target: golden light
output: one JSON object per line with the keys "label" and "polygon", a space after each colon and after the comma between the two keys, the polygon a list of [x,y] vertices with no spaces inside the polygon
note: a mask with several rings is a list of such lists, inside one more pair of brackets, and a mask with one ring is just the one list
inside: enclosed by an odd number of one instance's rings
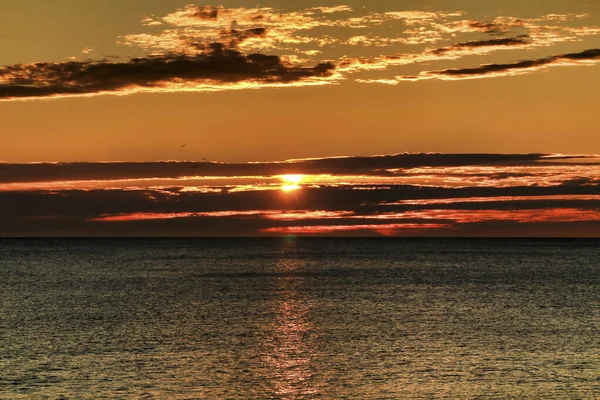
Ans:
{"label": "golden light", "polygon": [[292,184],[290,185],[283,185],[280,189],[286,192],[297,190],[301,188],[301,186],[299,185]]}
{"label": "golden light", "polygon": [[289,175],[282,175],[281,178],[283,181],[291,183],[297,184],[301,182],[303,178],[303,175],[299,174],[293,174]]}
{"label": "golden light", "polygon": [[304,176],[299,174],[292,174],[288,175],[284,175],[280,176],[280,179],[286,184],[282,185],[281,190],[285,191],[286,192],[297,190],[301,188],[299,184],[302,180]]}

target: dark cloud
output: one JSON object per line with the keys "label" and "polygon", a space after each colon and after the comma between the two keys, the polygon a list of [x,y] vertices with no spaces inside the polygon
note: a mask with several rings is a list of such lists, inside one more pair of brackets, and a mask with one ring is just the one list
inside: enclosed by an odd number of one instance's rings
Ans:
{"label": "dark cloud", "polygon": [[600,181],[587,177],[575,177],[577,178],[570,179],[563,182],[563,185],[581,186],[592,185],[600,185]]}
{"label": "dark cloud", "polygon": [[[82,61],[74,61],[58,63],[17,64],[0,68],[0,100],[5,99],[77,95],[89,95],[110,92],[126,93],[138,89],[143,89],[160,91],[168,90],[170,85],[182,86],[192,89],[205,82],[215,86],[248,82],[267,84],[288,84],[314,78],[325,78],[331,76],[335,67],[332,63],[323,63],[310,67],[289,66],[282,64],[279,57],[260,54],[245,55],[220,43],[211,43],[203,53],[192,56],[176,55],[137,58],[121,63]],[[246,31],[241,35],[249,35]]]}
{"label": "dark cloud", "polygon": [[502,38],[486,40],[478,40],[459,43],[455,44],[451,46],[440,48],[433,50],[432,53],[437,55],[446,53],[453,50],[471,48],[491,47],[498,46],[524,46],[530,44],[529,36],[525,35],[521,35],[513,38]]}
{"label": "dark cloud", "polygon": [[504,31],[500,25],[493,23],[486,22],[480,21],[468,21],[468,26],[471,28],[479,30],[482,32],[487,33],[500,33]]}
{"label": "dark cloud", "polygon": [[513,72],[526,71],[534,71],[552,65],[560,65],[564,63],[574,62],[576,63],[588,61],[595,61],[600,59],[600,49],[590,49],[576,53],[570,53],[530,60],[526,60],[505,64],[485,64],[472,68],[455,68],[421,73],[421,75],[416,77],[404,77],[408,79],[427,79],[433,77],[439,76],[453,77],[457,79],[490,75],[490,76],[507,75]]}
{"label": "dark cloud", "polygon": [[[239,45],[249,39],[254,38],[264,38],[267,34],[267,29],[263,27],[242,30],[233,28],[220,31],[219,35],[220,39],[223,43],[216,42],[210,43],[202,42],[198,42],[190,39],[186,39],[182,34],[182,38],[191,49],[202,52],[211,51],[216,51],[221,53],[226,50],[229,51],[233,50],[235,52]],[[276,56],[265,56],[268,57],[277,57],[279,63],[279,58]]]}
{"label": "dark cloud", "polygon": [[223,8],[208,6],[202,7],[195,7],[193,12],[190,16],[204,20],[216,20],[222,12]]}
{"label": "dark cloud", "polygon": [[526,60],[508,64],[485,64],[478,67],[472,68],[449,69],[431,72],[431,74],[438,75],[450,75],[454,76],[459,75],[482,75],[499,72],[520,69],[527,69],[541,66],[549,64],[557,60],[553,57],[532,60]]}
{"label": "dark cloud", "polygon": [[[0,170],[0,205],[0,236],[144,235],[157,236],[187,235],[212,236],[270,235],[287,233],[343,235],[412,234],[452,232],[459,235],[482,230],[488,235],[498,234],[491,229],[503,220],[516,234],[518,225],[562,227],[579,226],[586,236],[594,225],[600,226],[600,182],[597,163],[580,155],[510,154],[399,154],[386,156],[291,160],[286,162],[234,164],[177,162],[139,163],[4,164]],[[294,174],[309,175],[295,191],[287,192],[277,175]],[[137,178],[153,178],[148,180],[132,181],[121,188],[113,182]],[[215,178],[196,182],[191,174]],[[316,184],[319,175],[334,178]],[[173,176],[184,179],[169,181]]]}
{"label": "dark cloud", "polygon": [[590,49],[577,53],[570,53],[556,56],[554,57],[560,59],[577,60],[592,60],[600,58],[600,49]]}
{"label": "dark cloud", "polygon": [[[97,190],[87,191],[71,190],[54,193],[37,191],[27,192],[0,192],[0,217],[4,223],[0,226],[0,236],[121,235],[146,236],[198,235],[203,236],[256,235],[268,229],[293,226],[382,225],[393,223],[420,224],[451,224],[458,233],[463,225],[474,226],[481,230],[487,225],[501,223],[503,215],[513,227],[529,223],[525,219],[529,212],[547,211],[547,214],[561,216],[561,210],[583,212],[582,218],[573,222],[599,227],[600,221],[585,221],[585,217],[597,213],[600,208],[600,200],[562,199],[527,199],[528,196],[554,196],[562,194],[598,194],[598,187],[565,185],[548,187],[478,188],[454,188],[403,186],[365,191],[344,187],[305,188],[291,199],[278,191],[227,193],[193,193],[172,191],[177,196],[170,196],[163,191],[143,190],[128,191],[114,190]],[[299,220],[268,219],[263,215],[188,216],[184,213],[230,212],[250,210],[262,211],[289,210],[322,210],[351,212],[351,216],[343,215],[338,218],[321,219],[317,216]],[[182,213],[179,217],[152,220],[102,221],[98,217],[126,215],[134,213]],[[465,198],[464,202],[449,204],[409,204],[387,205],[381,203],[412,199],[448,199]],[[498,196],[523,196],[520,200],[498,201]],[[379,219],[382,213],[400,213],[398,218]],[[489,201],[469,202],[470,197],[485,197]],[[490,212],[499,214],[496,220],[485,216]],[[523,216],[511,219],[511,215],[517,213]],[[530,225],[544,225],[543,220]],[[367,234],[370,230],[364,229],[360,234]],[[495,234],[488,229],[485,235]],[[478,213],[483,213],[480,223]],[[455,221],[453,213],[458,213]]]}
{"label": "dark cloud", "polygon": [[225,30],[221,32],[221,36],[225,39],[229,39],[230,44],[232,47],[236,47],[241,43],[251,38],[260,38],[265,37],[267,33],[267,29],[263,27],[253,28],[244,30],[234,29]]}
{"label": "dark cloud", "polygon": [[[277,190],[273,191],[222,192],[216,193],[186,192],[178,188],[155,190],[94,190],[28,191],[0,192],[0,216],[3,220],[12,217],[34,217],[91,218],[106,214],[113,215],[124,213],[163,213],[274,210],[306,210],[351,211],[361,215],[367,215],[385,211],[402,211],[428,209],[498,209],[505,210],[575,206],[579,208],[598,208],[600,199],[592,200],[554,198],[550,196],[573,195],[598,195],[600,185],[585,185],[579,186],[562,184],[550,186],[484,187],[453,188],[410,185],[379,186],[369,190],[355,190],[353,186],[341,187],[322,186],[318,187],[307,187],[289,196]],[[456,199],[456,203],[446,204],[411,203],[406,200],[435,200],[440,199]],[[478,202],[469,202],[470,198],[486,199]]]}
{"label": "dark cloud", "polygon": [[[420,154],[400,154],[380,156],[327,158],[262,163],[168,162],[120,162],[98,163],[66,163],[0,164],[0,183],[69,180],[159,178],[174,178],[193,175],[210,176],[271,176],[287,174],[363,174],[383,176],[394,174],[388,169],[407,169],[421,167],[449,167],[487,165],[516,166],[538,165],[549,160],[548,154],[447,154],[424,153]],[[582,156],[552,156],[553,165],[558,165],[561,161],[569,162]],[[274,63],[274,59],[262,59],[257,55],[254,62],[260,65]]]}

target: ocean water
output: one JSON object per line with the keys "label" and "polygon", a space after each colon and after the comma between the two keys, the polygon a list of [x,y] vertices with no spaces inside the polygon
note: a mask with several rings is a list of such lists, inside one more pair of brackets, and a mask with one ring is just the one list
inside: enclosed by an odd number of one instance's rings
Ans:
{"label": "ocean water", "polygon": [[0,240],[0,399],[74,399],[79,398],[204,399],[600,399],[600,240],[300,239],[206,239]]}

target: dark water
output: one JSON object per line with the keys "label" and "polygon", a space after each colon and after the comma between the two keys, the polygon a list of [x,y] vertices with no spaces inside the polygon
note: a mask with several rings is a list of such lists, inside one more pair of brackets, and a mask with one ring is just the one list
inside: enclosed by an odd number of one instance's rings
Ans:
{"label": "dark water", "polygon": [[600,240],[537,240],[275,239],[157,239],[153,240],[0,240],[0,399],[63,398],[256,399],[412,399],[463,398],[600,399]]}

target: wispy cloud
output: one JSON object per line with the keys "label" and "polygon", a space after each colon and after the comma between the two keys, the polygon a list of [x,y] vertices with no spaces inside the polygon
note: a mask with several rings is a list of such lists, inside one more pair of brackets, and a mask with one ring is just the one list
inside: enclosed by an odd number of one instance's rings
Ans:
{"label": "wispy cloud", "polygon": [[[436,48],[432,49],[428,49],[420,53],[415,53],[388,55],[370,58],[353,58],[347,57],[338,62],[337,69],[341,71],[353,73],[362,71],[377,70],[385,70],[391,67],[434,61],[449,60],[456,60],[468,55],[486,55],[499,50],[511,50],[517,48],[525,49],[531,47],[532,43],[527,35],[521,35],[513,38],[503,38],[460,42],[449,46]],[[377,80],[356,79],[360,82],[376,82]],[[391,83],[395,83],[392,78]]]}
{"label": "wispy cloud", "polygon": [[432,50],[432,54],[443,54],[458,50],[471,49],[490,48],[518,46],[526,46],[531,43],[527,34],[512,38],[502,38],[482,40],[476,40],[457,43],[453,45]]}
{"label": "wispy cloud", "polygon": [[[532,50],[568,42],[580,42],[591,36],[600,35],[600,26],[583,25],[589,14],[549,14],[538,17],[493,16],[486,20],[473,20],[463,11],[430,11],[403,9],[374,12],[341,4],[334,6],[312,7],[292,10],[269,7],[235,8],[189,5],[162,16],[146,16],[140,20],[142,32],[128,34],[118,38],[118,44],[142,49],[148,55],[121,62],[106,60],[95,61],[74,59],[68,62],[45,62],[0,66],[0,100],[37,99],[108,94],[127,94],[145,92],[211,91],[231,89],[249,89],[277,86],[296,86],[341,83],[350,78],[363,83],[383,83],[395,85],[408,80],[438,79],[453,80],[481,77],[509,76],[535,72],[554,66],[578,66],[596,63],[597,49],[500,64],[488,63],[476,67],[444,68],[407,75],[394,70],[410,65],[456,60],[469,56],[487,56],[497,51]],[[374,47],[381,49],[380,56],[366,50]],[[481,38],[473,38],[473,34],[486,35]],[[102,51],[94,47],[94,53]]]}
{"label": "wispy cloud", "polygon": [[454,68],[442,70],[421,72],[418,76],[403,76],[395,78],[399,81],[406,80],[438,79],[447,80],[454,80],[511,76],[526,74],[553,67],[560,66],[593,65],[600,61],[600,49],[590,49],[581,52],[556,55],[538,59],[526,60],[505,64],[485,64],[472,68]]}

